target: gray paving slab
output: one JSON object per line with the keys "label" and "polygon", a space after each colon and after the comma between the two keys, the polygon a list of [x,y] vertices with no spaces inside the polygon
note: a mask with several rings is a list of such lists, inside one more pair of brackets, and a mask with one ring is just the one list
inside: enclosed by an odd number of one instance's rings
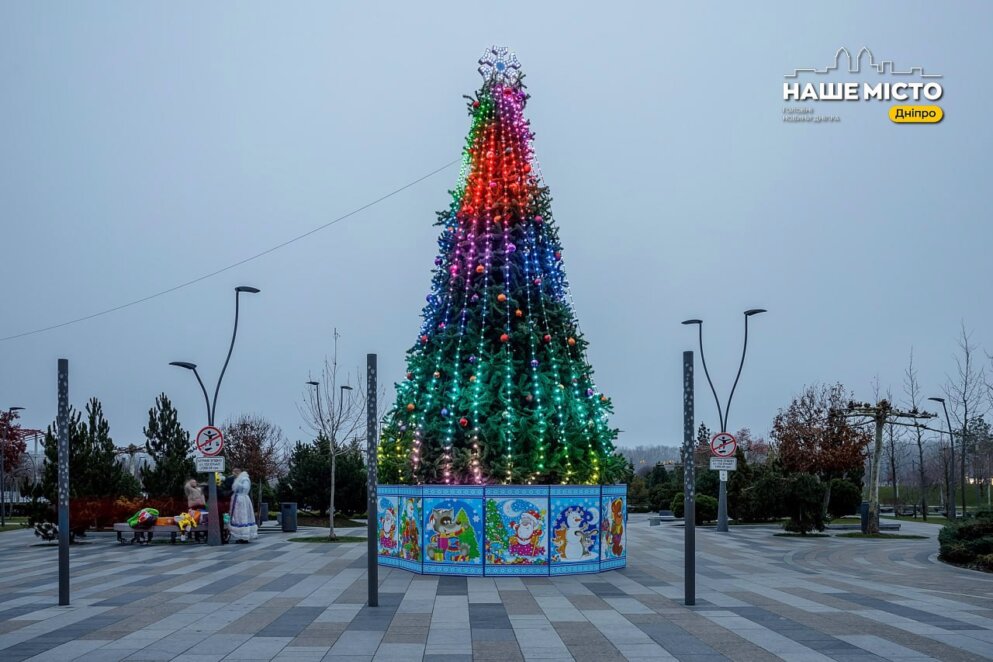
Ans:
{"label": "gray paving slab", "polygon": [[380,608],[365,607],[364,545],[296,545],[277,531],[248,546],[161,545],[139,548],[116,546],[112,537],[91,533],[89,545],[73,549],[73,607],[54,607],[57,585],[51,550],[29,546],[34,542],[25,532],[0,533],[0,560],[13,569],[0,578],[0,657],[3,661],[124,660],[206,662],[222,660],[500,660],[681,660],[703,662],[720,659],[745,660],[977,660],[990,658],[993,647],[993,576],[949,567],[935,561],[937,526],[910,524],[905,529],[929,536],[926,540],[878,541],[774,538],[772,529],[744,527],[724,535],[705,530],[698,536],[699,564],[697,607],[682,606],[682,527],[650,527],[641,515],[629,520],[629,567],[612,573],[554,578],[429,577],[381,567]]}

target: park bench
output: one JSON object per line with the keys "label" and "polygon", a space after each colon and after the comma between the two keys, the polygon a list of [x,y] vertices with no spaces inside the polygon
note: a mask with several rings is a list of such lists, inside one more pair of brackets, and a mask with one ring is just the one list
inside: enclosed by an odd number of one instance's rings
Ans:
{"label": "park bench", "polygon": [[[141,545],[150,544],[155,534],[169,535],[171,543],[176,544],[181,532],[177,525],[155,525],[143,527],[132,527],[126,523],[115,523],[114,528],[118,542],[123,545],[136,543]],[[195,542],[207,542],[207,526],[203,523],[190,529],[188,533],[188,540]],[[226,523],[221,532],[223,542],[227,541],[229,533]]]}
{"label": "park bench", "polygon": [[649,522],[650,526],[657,526],[666,521],[676,521],[676,518],[671,510],[662,510],[656,515],[651,515],[649,518]]}

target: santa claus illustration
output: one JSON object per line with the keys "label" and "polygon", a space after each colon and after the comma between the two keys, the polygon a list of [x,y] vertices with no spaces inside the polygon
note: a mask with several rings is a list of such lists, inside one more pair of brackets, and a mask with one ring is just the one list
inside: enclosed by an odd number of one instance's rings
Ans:
{"label": "santa claus illustration", "polygon": [[522,512],[517,522],[511,525],[514,532],[509,539],[509,551],[512,555],[526,557],[534,557],[544,553],[544,548],[539,545],[543,532],[540,514],[533,510]]}

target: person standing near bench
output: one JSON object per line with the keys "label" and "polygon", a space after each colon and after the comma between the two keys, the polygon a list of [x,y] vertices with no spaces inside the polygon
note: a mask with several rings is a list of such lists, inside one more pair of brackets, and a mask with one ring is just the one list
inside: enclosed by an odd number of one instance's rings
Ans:
{"label": "person standing near bench", "polygon": [[205,508],[205,501],[202,490],[199,486],[195,478],[190,478],[184,485],[184,490],[187,500],[187,504],[188,510],[201,510]]}
{"label": "person standing near bench", "polygon": [[250,478],[246,471],[237,468],[232,471],[235,477],[232,486],[233,493],[230,512],[230,536],[236,543],[246,543],[257,538],[257,526],[252,502],[249,495],[251,488]]}

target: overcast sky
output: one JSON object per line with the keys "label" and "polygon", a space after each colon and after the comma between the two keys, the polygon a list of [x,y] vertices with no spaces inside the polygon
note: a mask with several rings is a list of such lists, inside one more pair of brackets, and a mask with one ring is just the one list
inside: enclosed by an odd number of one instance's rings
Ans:
{"label": "overcast sky", "polygon": [[[744,308],[769,308],[751,324],[749,352],[729,422],[765,435],[777,410],[808,382],[841,381],[869,400],[874,376],[898,392],[912,346],[926,393],[937,393],[948,372],[962,320],[978,344],[993,351],[991,185],[990,3],[785,3],[781,4],[623,3],[505,3],[400,3],[374,11],[369,3],[240,3],[236,5],[6,2],[0,5],[0,218],[2,225],[0,338],[58,323],[134,300],[243,259],[329,221],[458,158],[469,125],[462,97],[477,88],[476,58],[492,43],[514,48],[527,75],[537,155],[552,193],[567,272],[599,386],[614,398],[621,445],[679,443],[681,436],[681,351],[695,348],[696,335],[679,321],[702,317],[709,366],[722,395],[731,387],[740,354]],[[453,166],[391,199],[270,255],[147,303],[57,330],[0,342],[0,407],[25,406],[24,425],[44,428],[56,414],[56,360],[70,359],[70,400],[79,407],[92,395],[102,399],[116,444],[138,443],[156,393],[169,393],[190,430],[205,423],[202,398],[190,374],[167,365],[172,360],[196,361],[212,388],[230,340],[235,285],[255,285],[263,293],[243,300],[240,334],[218,403],[219,419],[245,412],[267,415],[292,439],[304,437],[297,408],[308,376],[319,369],[337,326],[343,363],[364,367],[366,352],[377,352],[391,402],[406,350],[415,341],[435,250],[434,211],[446,207],[458,170]],[[808,125],[783,123],[782,76],[797,67],[826,66],[841,46],[943,75],[945,121],[935,126],[894,125],[887,118],[888,102],[819,103],[817,112],[842,117],[836,124]],[[717,424],[702,371],[697,387],[698,417]]]}

